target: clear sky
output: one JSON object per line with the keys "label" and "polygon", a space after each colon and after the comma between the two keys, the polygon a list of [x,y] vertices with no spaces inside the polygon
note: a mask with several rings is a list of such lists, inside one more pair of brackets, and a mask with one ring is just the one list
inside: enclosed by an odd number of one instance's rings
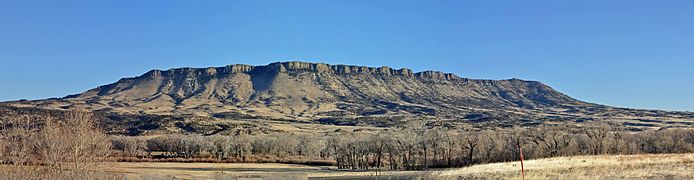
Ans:
{"label": "clear sky", "polygon": [[569,1],[546,0],[500,1],[491,0],[477,1],[456,0],[450,1],[391,1],[359,0],[213,1],[136,0],[98,1],[20,1],[0,1],[0,101],[57,97],[77,93],[127,77],[137,76],[151,69],[165,69],[184,66],[193,67],[223,66],[229,64],[265,65],[271,62],[297,60],[335,64],[350,64],[376,66],[407,67],[416,70],[440,70],[472,78],[495,79],[517,78],[541,81],[571,96],[586,101],[623,107],[694,111],[694,0],[591,0]]}

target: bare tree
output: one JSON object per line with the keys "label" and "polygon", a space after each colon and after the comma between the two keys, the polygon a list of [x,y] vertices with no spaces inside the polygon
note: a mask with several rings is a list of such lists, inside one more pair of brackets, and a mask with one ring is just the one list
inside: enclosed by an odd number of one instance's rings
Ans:
{"label": "bare tree", "polygon": [[466,158],[463,162],[464,164],[469,165],[476,163],[474,159],[475,153],[480,150],[477,149],[479,144],[479,137],[477,133],[464,133],[466,134],[461,134],[461,142],[460,144],[461,148],[461,152],[467,152],[467,154]]}
{"label": "bare tree", "polygon": [[609,128],[606,124],[598,123],[593,123],[588,125],[588,126],[584,131],[584,132],[588,137],[591,141],[589,146],[592,154],[601,154],[605,153],[605,146],[609,133]]}
{"label": "bare tree", "polygon": [[1,134],[2,139],[0,139],[2,143],[0,147],[2,150],[2,159],[3,163],[10,163],[15,166],[28,164],[31,157],[33,148],[32,142],[35,137],[35,133],[38,129],[33,121],[33,117],[26,115],[24,115],[10,120],[9,124],[2,126]]}
{"label": "bare tree", "polygon": [[86,173],[95,168],[101,167],[110,153],[110,144],[108,139],[102,131],[95,126],[96,122],[94,116],[89,112],[76,110],[67,113],[62,122],[53,121],[51,118],[47,118],[46,123],[39,133],[36,143],[36,147],[39,156],[44,162],[55,170],[61,170],[64,168],[68,168],[73,171],[82,173]]}

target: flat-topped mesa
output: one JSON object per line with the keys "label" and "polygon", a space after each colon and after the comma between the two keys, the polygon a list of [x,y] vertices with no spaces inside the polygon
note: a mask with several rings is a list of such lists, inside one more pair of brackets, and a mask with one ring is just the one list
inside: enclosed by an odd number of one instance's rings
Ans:
{"label": "flat-topped mesa", "polygon": [[[68,96],[53,102],[38,102],[37,106],[61,108],[78,107],[107,112],[143,114],[180,115],[188,114],[210,116],[221,113],[239,113],[257,116],[296,119],[336,118],[369,116],[380,117],[420,115],[454,118],[464,119],[473,110],[505,111],[507,107],[511,109],[526,109],[536,113],[539,108],[549,107],[558,109],[578,107],[585,104],[540,83],[515,79],[505,80],[482,80],[461,78],[453,74],[436,71],[415,72],[405,68],[393,68],[385,66],[375,67],[299,62],[277,62],[258,66],[238,64],[216,67],[191,68],[187,67],[164,70],[152,70],[139,77],[123,78],[116,82],[89,90],[78,95]],[[502,118],[526,119],[513,114],[508,115],[504,113]],[[278,108],[289,108],[295,111],[274,111]]]}
{"label": "flat-topped mesa", "polygon": [[332,65],[321,63],[314,63],[294,61],[290,62],[277,62],[262,66],[255,66],[240,64],[228,65],[223,67],[195,68],[175,68],[164,71],[160,70],[152,70],[142,76],[148,77],[167,76],[214,76],[239,73],[250,73],[252,72],[259,73],[305,71],[320,73],[332,73],[341,75],[360,74],[368,74],[390,76],[396,76],[411,77],[426,78],[443,79],[448,80],[460,78],[453,74],[434,71],[427,71],[415,73],[410,69],[405,68],[399,69],[394,69],[387,66],[377,67],[379,68],[363,66],[343,65]]}

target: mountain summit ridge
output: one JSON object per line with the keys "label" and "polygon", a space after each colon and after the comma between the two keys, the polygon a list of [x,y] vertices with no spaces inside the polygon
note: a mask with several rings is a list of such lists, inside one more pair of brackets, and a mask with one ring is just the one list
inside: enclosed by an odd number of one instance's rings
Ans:
{"label": "mountain summit ridge", "polygon": [[342,64],[332,65],[323,63],[319,63],[296,61],[290,61],[286,62],[274,62],[267,65],[262,65],[258,66],[243,64],[233,64],[221,67],[193,68],[189,67],[177,68],[173,68],[166,70],[151,70],[143,75],[156,76],[166,75],[169,73],[193,72],[199,75],[211,75],[235,73],[248,73],[254,71],[275,71],[279,72],[296,71],[309,71],[319,73],[352,74],[367,74],[390,75],[398,75],[408,77],[426,77],[448,79],[459,79],[460,77],[452,73],[445,73],[440,71],[428,70],[416,72],[408,68],[395,69],[388,66],[374,67],[365,66],[347,65]]}

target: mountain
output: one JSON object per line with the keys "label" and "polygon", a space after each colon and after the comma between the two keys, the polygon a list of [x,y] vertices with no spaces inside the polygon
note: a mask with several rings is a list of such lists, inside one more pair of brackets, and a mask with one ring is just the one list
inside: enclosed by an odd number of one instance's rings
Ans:
{"label": "mountain", "polygon": [[[535,124],[556,121],[610,120],[622,123],[639,119],[675,122],[691,122],[691,113],[615,108],[576,100],[540,82],[516,79],[502,80],[481,80],[458,77],[454,74],[435,71],[414,72],[409,69],[395,69],[388,67],[372,67],[301,62],[278,62],[262,66],[238,65],[204,68],[179,68],[167,70],[152,70],[140,76],[122,79],[114,83],[98,87],[79,94],[59,98],[43,100],[6,102],[5,105],[20,107],[34,107],[48,109],[67,109],[78,108],[111,113],[134,115],[159,115],[176,116],[180,115],[223,118],[228,117],[260,117],[272,119],[311,121],[339,124],[353,124],[358,120],[381,118],[392,119],[422,117],[447,120],[457,120],[476,123],[483,122],[510,122]],[[369,124],[375,122],[358,122]]]}

